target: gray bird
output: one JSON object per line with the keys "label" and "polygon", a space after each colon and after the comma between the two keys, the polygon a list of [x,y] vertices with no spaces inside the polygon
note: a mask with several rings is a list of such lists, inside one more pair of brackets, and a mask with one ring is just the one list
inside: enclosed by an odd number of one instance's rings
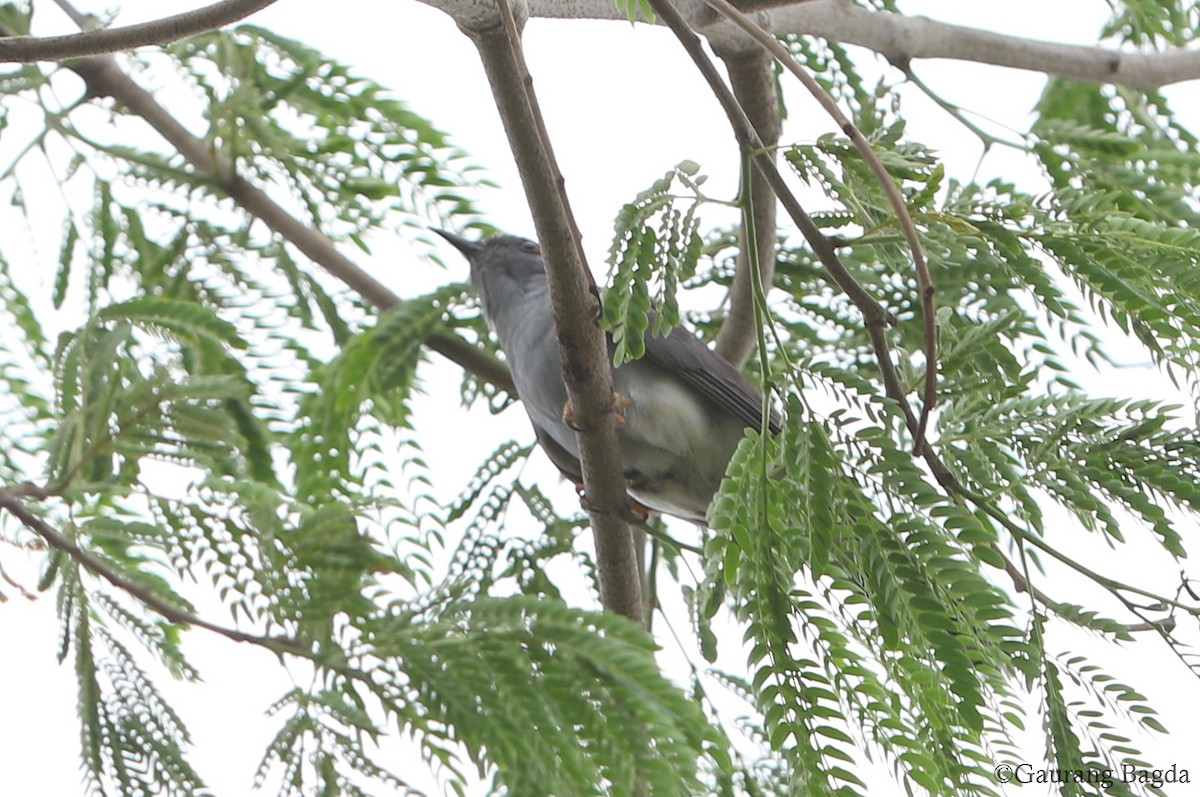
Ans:
{"label": "gray bird", "polygon": [[[644,358],[618,366],[613,373],[614,390],[620,395],[624,421],[618,432],[622,462],[630,496],[651,509],[701,524],[745,427],[760,427],[763,395],[745,376],[685,329],[676,328],[664,337],[646,336]],[[552,313],[548,283],[538,243],[504,234],[476,243],[444,231],[435,230],[465,255],[470,264],[471,281],[480,297],[483,313],[497,336],[540,444],[556,467],[578,485],[581,480],[576,433],[563,418],[567,397]],[[772,410],[769,428],[780,431],[780,417]]]}

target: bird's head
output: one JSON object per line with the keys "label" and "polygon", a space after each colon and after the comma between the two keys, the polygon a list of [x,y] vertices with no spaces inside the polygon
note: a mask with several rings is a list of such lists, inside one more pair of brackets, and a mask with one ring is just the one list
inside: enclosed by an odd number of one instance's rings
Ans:
{"label": "bird's head", "polygon": [[470,263],[473,282],[486,275],[490,278],[504,278],[524,284],[533,280],[544,279],[544,269],[540,245],[532,240],[510,235],[498,235],[479,241],[471,241],[443,230],[434,230],[459,250]]}

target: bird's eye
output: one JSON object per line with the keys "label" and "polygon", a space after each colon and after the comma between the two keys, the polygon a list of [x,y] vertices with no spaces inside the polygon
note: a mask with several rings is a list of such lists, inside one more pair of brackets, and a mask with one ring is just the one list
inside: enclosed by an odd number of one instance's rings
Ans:
{"label": "bird's eye", "polygon": [[521,250],[527,253],[534,254],[541,254],[540,245],[533,241],[525,240],[521,245]]}

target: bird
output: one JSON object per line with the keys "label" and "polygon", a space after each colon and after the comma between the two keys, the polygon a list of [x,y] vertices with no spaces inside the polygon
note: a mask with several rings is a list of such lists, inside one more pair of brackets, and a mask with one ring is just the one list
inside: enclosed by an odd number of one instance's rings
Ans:
{"label": "bird", "polygon": [[[620,453],[629,496],[648,509],[705,526],[709,506],[722,481],[727,466],[746,428],[761,427],[764,396],[742,373],[687,330],[677,326],[663,337],[646,336],[644,357],[615,367],[613,374],[615,401],[623,420],[618,422]],[[543,451],[564,476],[579,486],[582,482],[576,431],[572,428],[547,279],[539,243],[504,233],[475,242],[443,230],[434,230],[466,257],[484,317],[497,338],[512,373],[514,383]],[[783,423],[773,407],[768,415],[770,432],[779,433]],[[614,349],[612,337],[607,335],[610,358]]]}

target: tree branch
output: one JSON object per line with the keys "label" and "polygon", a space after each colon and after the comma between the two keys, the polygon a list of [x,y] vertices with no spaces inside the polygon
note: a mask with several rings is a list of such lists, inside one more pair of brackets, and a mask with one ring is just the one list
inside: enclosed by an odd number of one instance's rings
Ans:
{"label": "tree branch", "polygon": [[[1174,49],[1161,52],[1136,53],[1095,46],[1070,45],[990,32],[929,19],[866,9],[848,0],[820,0],[784,2],[777,0],[741,0],[734,5],[745,11],[765,9],[772,33],[820,36],[836,42],[866,47],[897,63],[934,58],[983,63],[1091,82],[1116,84],[1144,90],[1200,78],[1200,50]],[[623,20],[627,17],[609,0],[529,0],[529,16],[540,18],[601,19]],[[698,15],[692,25],[715,45],[738,34],[731,22]],[[470,0],[422,0],[445,10],[475,4]]]}
{"label": "tree branch", "polygon": [[[865,316],[866,324],[881,371],[887,396],[896,402],[903,413],[910,432],[915,433],[920,426],[907,400],[891,359],[884,329],[890,316],[853,278],[839,261],[830,243],[816,227],[787,187],[772,160],[756,156],[754,162],[764,172],[787,212],[798,225],[820,260]],[[1174,607],[1193,615],[1200,615],[1200,608],[1192,607],[1114,580],[1080,565],[1017,525],[985,501],[959,483],[931,446],[925,446],[921,454],[938,482],[948,494],[961,495],[979,506],[1002,523],[1018,541],[1032,544],[1086,576],[1109,591],[1134,615],[1143,616],[1121,592],[1127,591]],[[668,0],[649,0],[655,11],[676,34],[708,82],[727,113],[740,145],[754,153],[755,134],[741,108],[704,53],[698,37]],[[1006,560],[1006,569],[1018,591],[1026,591],[1051,608],[1063,605],[1033,588],[1014,566]],[[1175,623],[1169,619],[1124,627],[1128,632],[1150,630],[1165,634]]]}
{"label": "tree branch", "polygon": [[786,69],[794,75],[834,120],[851,141],[869,167],[888,198],[911,253],[920,289],[923,314],[926,364],[925,388],[921,412],[914,432],[914,455],[919,456],[925,444],[925,435],[931,411],[936,401],[937,379],[937,332],[934,302],[934,288],[918,233],[898,187],[856,125],[844,115],[828,92],[799,65],[789,51],[773,36],[726,0],[703,0],[711,7],[730,20],[768,52]]}
{"label": "tree branch", "polygon": [[506,1],[500,0],[500,14],[491,20],[474,16],[454,18],[479,51],[526,194],[544,256],[566,387],[573,412],[579,423],[578,442],[590,520],[593,529],[603,606],[640,623],[643,619],[639,574],[632,534],[624,516],[628,502],[613,414],[613,385],[605,338],[595,321],[596,301],[559,172],[536,103],[531,77],[524,62],[518,27]]}
{"label": "tree branch", "polygon": [[1172,83],[1200,78],[1200,51],[1177,49],[1162,52],[1134,53],[1093,46],[1069,45],[999,34],[970,27],[947,24],[923,17],[909,17],[888,12],[869,11],[848,0],[821,0],[771,12],[772,28],[776,33],[800,33],[826,37],[843,43],[864,46],[897,63],[928,58],[963,60],[1032,71],[1089,82],[1117,84],[1150,91]]}
{"label": "tree branch", "polygon": [[[1078,624],[1079,620],[1068,609],[1068,604],[1053,598],[1035,586],[1021,569],[998,549],[993,546],[993,549],[1003,562],[1005,571],[1009,576],[1017,592],[1024,592],[1030,595],[1036,603],[1045,607],[1069,622]],[[1169,616],[1160,621],[1149,621],[1133,624],[1121,624],[1120,631],[1128,634],[1163,630],[1169,632],[1175,628],[1176,622],[1173,616]]]}
{"label": "tree branch", "polygon": [[[770,7],[771,29],[777,34],[813,35],[868,48],[899,64],[926,58],[962,60],[1032,71],[1091,82],[1111,83],[1146,90],[1200,77],[1200,51],[1179,49],[1149,53],[1131,53],[1100,47],[1061,44],[1001,34],[929,19],[864,9],[848,0],[816,0],[788,3],[773,0],[743,0],[735,5],[746,11]],[[272,4],[276,0],[224,0],[209,6],[146,23],[56,37],[11,37],[0,39],[0,62],[23,62],[72,58],[173,41],[232,23]],[[530,17],[562,18],[619,19],[624,18],[609,0],[565,2],[561,0],[529,0]],[[491,6],[471,0],[423,0],[469,25],[491,18]],[[715,44],[730,37],[733,27],[727,22],[697,25]]]}
{"label": "tree branch", "polygon": [[[89,95],[97,97],[111,96],[131,112],[141,117],[183,156],[200,176],[209,178],[244,210],[265,223],[274,231],[377,308],[386,310],[402,302],[397,296],[343,254],[330,239],[292,215],[261,190],[236,174],[232,164],[218,157],[206,143],[192,135],[149,93],[123,72],[113,57],[106,55],[87,58],[71,64],[70,68],[84,79]],[[509,370],[502,363],[450,332],[440,331],[429,335],[424,344],[477,376],[516,395]]]}
{"label": "tree branch", "polygon": [[199,627],[233,640],[262,646],[279,653],[286,652],[312,658],[312,651],[296,640],[284,637],[263,637],[212,623],[168,601],[147,586],[131,579],[94,554],[81,548],[76,542],[52,527],[28,509],[20,498],[24,496],[45,497],[50,493],[34,485],[22,485],[14,488],[0,487],[0,509],[5,509],[27,528],[39,536],[49,547],[62,553],[91,573],[130,595],[173,624]]}
{"label": "tree branch", "polygon": [[[222,0],[209,6],[148,22],[114,28],[92,30],[77,34],[47,37],[15,36],[0,38],[0,62],[21,62],[54,61],[126,50],[148,45],[161,45],[199,33],[215,29],[244,18],[272,4],[277,0]],[[79,20],[78,14],[72,14],[73,19]]]}
{"label": "tree branch", "polygon": [[863,315],[864,324],[870,333],[890,397],[904,407],[910,419],[910,431],[915,432],[916,423],[890,361],[890,351],[881,329],[896,323],[896,319],[854,278],[841,262],[832,244],[802,207],[785,182],[772,157],[764,149],[749,119],[705,52],[700,38],[688,25],[673,4],[664,0],[649,0],[655,11],[673,31],[707,82],[728,118],[740,148],[751,156],[755,166],[765,177],[780,202],[833,280],[847,295]]}

